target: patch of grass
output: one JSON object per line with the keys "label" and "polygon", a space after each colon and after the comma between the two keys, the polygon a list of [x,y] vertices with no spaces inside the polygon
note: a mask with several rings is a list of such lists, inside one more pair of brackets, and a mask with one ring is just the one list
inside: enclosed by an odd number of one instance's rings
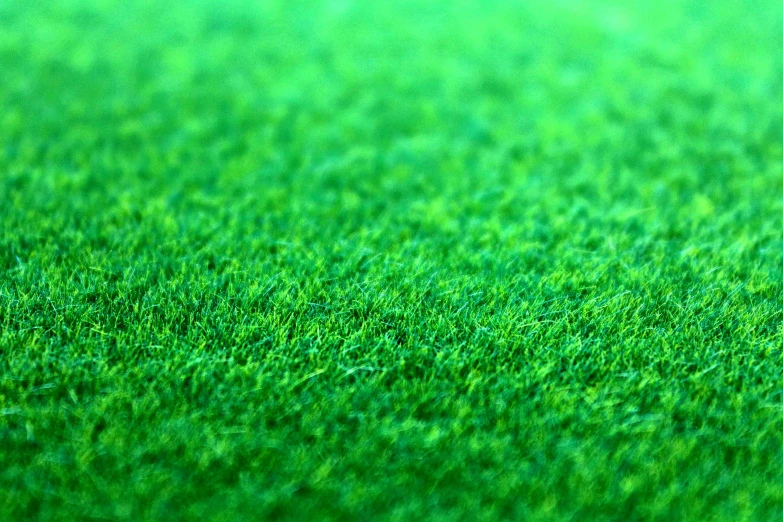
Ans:
{"label": "patch of grass", "polygon": [[610,1],[174,1],[2,0],[0,12],[0,519],[185,520],[775,520],[783,517],[783,107],[783,9],[780,2]]}

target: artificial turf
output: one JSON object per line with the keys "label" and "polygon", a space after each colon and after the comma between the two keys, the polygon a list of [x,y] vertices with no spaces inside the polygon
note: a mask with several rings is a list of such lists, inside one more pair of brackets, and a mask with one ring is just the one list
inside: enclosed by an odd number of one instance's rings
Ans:
{"label": "artificial turf", "polygon": [[140,1],[0,0],[0,520],[666,520],[783,520],[783,4],[777,1],[597,0]]}

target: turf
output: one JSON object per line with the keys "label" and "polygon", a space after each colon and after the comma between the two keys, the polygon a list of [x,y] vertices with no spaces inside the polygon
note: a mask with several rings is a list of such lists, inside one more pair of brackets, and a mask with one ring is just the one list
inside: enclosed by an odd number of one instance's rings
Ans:
{"label": "turf", "polygon": [[783,520],[783,4],[776,1],[596,0],[198,1],[0,0],[0,519],[5,520],[666,520]]}

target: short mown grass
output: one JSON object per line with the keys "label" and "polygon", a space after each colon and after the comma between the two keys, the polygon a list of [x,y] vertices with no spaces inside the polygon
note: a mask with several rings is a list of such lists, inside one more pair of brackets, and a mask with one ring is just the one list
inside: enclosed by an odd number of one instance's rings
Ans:
{"label": "short mown grass", "polygon": [[776,1],[600,0],[205,1],[0,0],[0,520],[684,520],[783,520],[783,6]]}

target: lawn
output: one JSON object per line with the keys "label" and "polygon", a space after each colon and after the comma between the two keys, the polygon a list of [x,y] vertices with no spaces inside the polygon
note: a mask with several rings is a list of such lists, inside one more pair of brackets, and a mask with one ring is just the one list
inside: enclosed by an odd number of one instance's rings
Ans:
{"label": "lawn", "polygon": [[221,0],[0,0],[0,520],[581,521],[783,521],[783,3],[778,1],[610,0]]}

